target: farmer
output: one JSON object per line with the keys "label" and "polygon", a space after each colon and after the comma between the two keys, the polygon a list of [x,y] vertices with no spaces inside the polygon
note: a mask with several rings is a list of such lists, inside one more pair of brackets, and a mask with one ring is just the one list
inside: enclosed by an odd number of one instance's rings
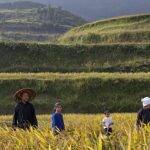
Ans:
{"label": "farmer", "polygon": [[54,111],[51,117],[52,129],[52,130],[54,134],[58,134],[64,130],[65,130],[65,128],[62,112],[62,106],[60,102],[57,102],[54,107]]}
{"label": "farmer", "polygon": [[112,128],[113,122],[111,117],[110,116],[109,110],[108,112],[107,110],[104,114],[105,116],[102,121],[103,128],[105,135],[110,135],[112,132]]}
{"label": "farmer", "polygon": [[142,125],[146,125],[150,124],[150,98],[148,97],[146,97],[141,100],[143,104],[143,108],[139,110],[137,117],[137,119],[136,124],[138,128],[144,126]]}
{"label": "farmer", "polygon": [[38,125],[34,107],[34,106],[29,102],[35,98],[36,94],[34,90],[26,88],[22,89],[21,89],[14,94],[14,98],[17,102],[17,106],[16,104],[14,115],[13,118],[13,122],[12,124],[14,128],[17,127],[23,129],[28,129],[31,127],[29,126],[35,127],[39,126]]}

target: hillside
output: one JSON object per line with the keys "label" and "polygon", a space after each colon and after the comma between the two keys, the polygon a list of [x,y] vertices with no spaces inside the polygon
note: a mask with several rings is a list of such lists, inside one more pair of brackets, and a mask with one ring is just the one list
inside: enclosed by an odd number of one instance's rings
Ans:
{"label": "hillside", "polygon": [[0,57],[1,55],[0,64],[0,72],[85,72],[89,72],[93,71],[102,72],[142,72],[146,72],[150,71],[150,44],[123,44],[91,45],[59,45],[43,44],[39,44],[31,43],[33,44],[21,43],[0,43]]}
{"label": "hillside", "polygon": [[[78,15],[82,16],[82,17],[91,21],[95,21],[96,20],[109,18],[118,16],[129,15],[137,14],[142,13],[150,13],[150,1],[148,0],[42,0],[42,3],[45,4],[51,4],[57,6],[59,6]],[[36,2],[41,2],[41,0],[32,0]]]}
{"label": "hillside", "polygon": [[[49,42],[53,42],[54,39],[55,41],[55,37],[67,31],[71,28],[82,24],[86,22],[85,20],[80,17],[76,16],[69,12],[60,8],[42,5],[43,4],[34,3],[26,1],[21,1],[23,2],[19,2],[11,3],[10,8],[9,6],[4,9],[0,9],[0,40],[7,41],[36,41]],[[0,8],[3,8],[4,5],[8,5],[3,3],[1,5],[0,3]],[[33,7],[32,9],[29,7]]]}
{"label": "hillside", "polygon": [[30,1],[21,1],[7,2],[5,0],[5,3],[0,3],[0,9],[27,9],[38,8],[45,7],[45,5],[43,4],[38,3]]}
{"label": "hillside", "polygon": [[146,15],[127,16],[123,17],[110,19],[89,23],[79,27],[71,29],[71,30],[63,35],[58,41],[62,44],[93,44],[120,43],[149,43],[150,41],[150,13]]}
{"label": "hillside", "polygon": [[[87,20],[92,21],[114,17],[126,15],[131,15],[145,13],[150,13],[150,1],[148,0],[31,0],[29,1],[37,2],[48,5],[49,4],[50,4],[57,7],[62,7],[62,8],[80,16],[81,16]],[[0,2],[9,2],[18,1],[18,0],[0,0]],[[21,1],[23,0],[20,0]]]}

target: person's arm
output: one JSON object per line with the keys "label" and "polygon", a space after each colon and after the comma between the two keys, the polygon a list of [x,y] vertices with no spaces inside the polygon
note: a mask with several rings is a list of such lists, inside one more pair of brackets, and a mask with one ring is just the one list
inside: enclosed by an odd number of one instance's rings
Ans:
{"label": "person's arm", "polygon": [[58,117],[55,113],[53,114],[52,115],[52,120],[51,118],[52,124],[52,132],[54,133],[58,133],[59,132],[58,123]]}
{"label": "person's arm", "polygon": [[51,122],[52,126],[51,124],[52,128],[54,128],[56,124],[55,118],[55,114],[52,114],[51,118]]}
{"label": "person's arm", "polygon": [[136,124],[137,128],[141,127],[142,123],[142,110],[140,110],[137,115],[137,117]]}
{"label": "person's arm", "polygon": [[112,117],[110,121],[110,126],[114,124],[113,119],[112,121]]}
{"label": "person's arm", "polygon": [[32,112],[33,120],[33,124],[31,124],[35,127],[38,127],[38,123],[35,112],[34,106],[32,104]]}
{"label": "person's arm", "polygon": [[114,123],[113,122],[111,118],[108,126],[108,128],[111,128]]}
{"label": "person's arm", "polygon": [[65,130],[65,126],[63,116],[62,117],[62,129]]}
{"label": "person's arm", "polygon": [[16,106],[15,108],[15,112],[14,112],[12,125],[13,127],[17,127],[18,115],[18,111]]}

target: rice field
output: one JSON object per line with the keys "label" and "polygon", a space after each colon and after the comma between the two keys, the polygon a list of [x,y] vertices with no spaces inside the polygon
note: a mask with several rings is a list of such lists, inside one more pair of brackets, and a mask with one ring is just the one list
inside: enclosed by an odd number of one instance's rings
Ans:
{"label": "rice field", "polygon": [[103,115],[99,114],[94,115],[70,114],[64,115],[65,124],[66,128],[65,132],[64,132],[57,136],[53,135],[50,129],[50,115],[38,115],[39,124],[39,128],[35,130],[31,129],[30,131],[26,131],[20,130],[13,131],[10,126],[11,124],[12,116],[0,116],[0,149],[7,150],[28,150],[28,149],[32,150],[36,149],[37,150],[100,150],[104,149],[109,150],[150,150],[150,128],[149,126],[137,131],[135,127],[136,114],[132,113],[124,113],[120,114],[116,113],[111,115],[114,121],[113,134],[109,137],[105,137],[102,133],[102,129],[101,122]]}

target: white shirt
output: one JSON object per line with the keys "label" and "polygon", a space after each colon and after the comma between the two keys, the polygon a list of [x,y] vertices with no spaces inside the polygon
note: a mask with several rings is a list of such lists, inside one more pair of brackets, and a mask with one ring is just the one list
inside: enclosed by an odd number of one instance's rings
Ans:
{"label": "white shirt", "polygon": [[107,128],[111,125],[113,124],[112,118],[110,117],[106,117],[102,120],[103,128]]}

